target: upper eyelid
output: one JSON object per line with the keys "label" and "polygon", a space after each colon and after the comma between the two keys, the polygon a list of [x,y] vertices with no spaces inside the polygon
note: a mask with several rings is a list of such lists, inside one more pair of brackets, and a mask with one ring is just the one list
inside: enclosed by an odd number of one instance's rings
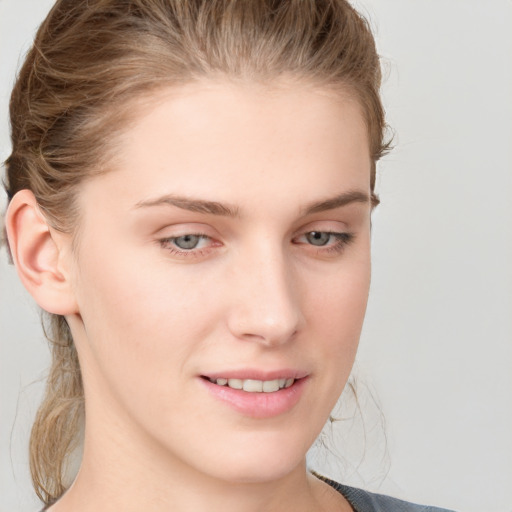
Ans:
{"label": "upper eyelid", "polygon": [[[211,226],[200,223],[191,223],[183,224],[167,225],[158,229],[158,231],[154,234],[160,238],[177,238],[182,236],[191,235],[203,236],[211,238],[222,237],[217,229]],[[346,223],[336,220],[318,220],[306,224],[290,231],[290,235],[293,237],[312,232],[344,233],[350,231],[350,227]],[[200,228],[195,226],[199,224]],[[232,230],[228,230],[233,234]]]}
{"label": "upper eyelid", "polygon": [[213,228],[206,226],[202,224],[198,226],[191,223],[184,225],[186,224],[167,225],[158,229],[158,230],[153,233],[152,237],[160,240],[177,238],[188,235],[193,235],[202,236],[215,239],[220,237],[218,232]]}
{"label": "upper eyelid", "polygon": [[348,233],[348,232],[352,231],[347,224],[339,221],[326,221],[323,220],[319,221],[315,221],[302,226],[294,231],[293,237],[301,236],[302,235],[313,232],[318,232],[336,234]]}
{"label": "upper eyelid", "polygon": [[343,232],[347,231],[352,223],[347,222],[348,219],[341,220],[340,218],[334,218],[331,217],[327,218],[318,218],[310,220],[306,222],[302,222],[293,229],[294,233],[301,233],[314,231],[331,232]]}
{"label": "upper eyelid", "polygon": [[[159,235],[168,231],[167,238],[177,237],[189,234],[195,234],[209,236],[214,238],[220,235],[219,230],[213,225],[199,221],[193,221],[189,222],[182,222],[170,223],[160,227],[154,231],[154,235]],[[289,233],[293,236],[297,234],[314,231],[333,232],[344,232],[349,230],[349,223],[338,218],[317,218],[304,222],[302,221],[292,226]],[[220,231],[223,232],[227,230],[230,234],[234,235],[239,228],[223,223],[220,227]]]}
{"label": "upper eyelid", "polygon": [[[295,240],[313,232],[328,234],[333,236],[336,242],[343,242],[344,239],[346,243],[354,239],[355,234],[349,231],[339,231],[317,230],[308,230],[297,236],[292,239]],[[308,245],[313,245],[312,243]]]}

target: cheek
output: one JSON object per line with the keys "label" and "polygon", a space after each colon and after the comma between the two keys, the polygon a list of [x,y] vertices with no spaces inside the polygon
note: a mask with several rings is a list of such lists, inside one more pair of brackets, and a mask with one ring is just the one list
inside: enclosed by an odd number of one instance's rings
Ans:
{"label": "cheek", "polygon": [[146,268],[137,264],[136,257],[115,258],[113,253],[107,262],[105,258],[100,265],[89,263],[82,266],[79,286],[80,304],[84,335],[78,337],[77,344],[89,403],[106,414],[127,414],[138,424],[145,424],[147,428],[156,428],[149,419],[158,418],[168,426],[177,421],[171,405],[180,401],[176,390],[180,387],[188,370],[187,362],[197,348],[198,340],[203,338],[202,327],[194,321],[198,310],[191,307],[194,297],[192,293],[180,292],[181,288],[190,290],[186,282],[179,282],[178,276],[163,276],[157,266]]}
{"label": "cheek", "polygon": [[122,244],[112,245],[107,252],[100,244],[96,252],[94,246],[88,247],[86,260],[82,259],[77,287],[78,302],[86,335],[84,340],[97,368],[106,375],[111,373],[112,381],[130,379],[130,385],[137,381],[135,374],[146,373],[149,380],[160,380],[171,371],[175,374],[181,370],[180,365],[193,354],[201,340],[206,338],[214,323],[212,307],[216,300],[211,296],[216,288],[208,282],[208,273],[200,275],[187,266],[173,265],[168,261],[156,257],[151,265],[147,264],[147,250],[138,252],[132,247],[128,250],[123,249]]}
{"label": "cheek", "polygon": [[345,344],[353,341],[357,343],[366,311],[370,281],[370,263],[369,258],[358,258],[353,264],[341,265],[339,271],[326,276],[315,285],[310,287],[313,291],[309,300],[309,322],[321,328],[328,334],[328,338],[335,344]]}
{"label": "cheek", "polygon": [[322,412],[327,415],[335,404],[345,385],[351,371],[355,359],[366,310],[370,281],[370,260],[368,251],[361,252],[358,258],[341,264],[339,270],[321,280],[316,281],[319,286],[311,287],[313,291],[309,297],[307,322],[309,326],[311,337],[315,340],[314,347],[307,347],[315,352],[319,365],[320,374],[326,390],[325,396],[330,397],[328,403],[318,405],[326,408]]}
{"label": "cheek", "polygon": [[83,328],[83,335],[78,337],[77,346],[83,362],[82,366],[86,373],[95,372],[95,377],[90,381],[97,380],[99,376],[126,385],[126,380],[136,381],[133,376],[147,368],[152,360],[161,360],[166,347],[164,343],[158,344],[159,340],[166,341],[168,330],[158,313],[165,302],[162,289],[150,292],[153,281],[150,270],[141,265],[132,251],[125,251],[119,246],[114,247],[110,246],[108,251],[100,247],[96,251],[93,245],[87,247],[87,258],[82,256],[76,286],[76,291]]}

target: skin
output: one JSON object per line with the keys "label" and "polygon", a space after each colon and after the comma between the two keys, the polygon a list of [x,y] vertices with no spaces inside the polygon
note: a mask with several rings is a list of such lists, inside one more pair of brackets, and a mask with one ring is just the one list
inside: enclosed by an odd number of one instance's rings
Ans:
{"label": "skin", "polygon": [[[327,419],[351,372],[364,316],[370,280],[370,160],[366,130],[358,103],[349,96],[299,84],[249,85],[207,82],[159,92],[124,134],[118,144],[118,156],[108,172],[82,183],[78,199],[81,216],[77,243],[48,227],[27,190],[10,203],[8,229],[22,278],[42,307],[67,316],[78,351],[85,385],[86,423],[83,462],[74,485],[50,511],[233,511],[242,512],[271,511],[352,510],[346,501],[336,492],[306,472],[305,455]],[[299,400],[290,410],[269,418],[255,418],[235,410],[206,391],[202,376],[248,368],[263,371],[296,368],[307,375]],[[166,194],[229,205],[235,216],[192,211],[161,200]],[[304,213],[308,206],[342,195],[360,198],[341,206]],[[179,251],[176,236],[203,234],[196,248]],[[323,247],[315,244],[310,232],[351,234],[351,242],[326,234]],[[22,273],[31,263],[34,276],[41,275],[36,286]],[[35,247],[23,230],[45,239]],[[31,246],[32,257],[23,256]]]}

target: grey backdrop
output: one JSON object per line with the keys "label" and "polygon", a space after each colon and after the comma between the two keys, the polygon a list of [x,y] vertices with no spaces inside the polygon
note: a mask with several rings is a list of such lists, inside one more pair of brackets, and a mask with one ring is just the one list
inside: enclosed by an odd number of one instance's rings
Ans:
{"label": "grey backdrop", "polygon": [[[420,502],[428,502],[470,512],[512,512],[512,237],[511,232],[512,210],[512,2],[508,0],[362,0],[355,3],[371,18],[388,73],[384,94],[389,120],[397,133],[395,150],[380,165],[378,188],[382,201],[374,215],[374,263],[371,299],[357,364],[359,379],[369,390],[376,390],[387,425],[387,458],[383,448],[384,435],[378,424],[379,411],[372,403],[369,392],[362,392],[366,431],[358,421],[340,423],[337,447],[344,458],[320,461],[327,474],[342,470],[346,481]],[[0,512],[37,510],[28,476],[27,443],[30,423],[39,400],[48,354],[40,333],[37,309],[19,284],[3,249],[0,256]],[[9,154],[7,111],[8,96],[19,60],[52,2],[48,0],[0,0],[0,160]],[[356,447],[362,438],[367,450]]]}

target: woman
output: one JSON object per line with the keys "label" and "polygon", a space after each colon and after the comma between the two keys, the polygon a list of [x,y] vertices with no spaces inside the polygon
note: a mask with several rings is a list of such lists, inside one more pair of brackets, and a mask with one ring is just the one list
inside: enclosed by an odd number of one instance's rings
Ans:
{"label": "woman", "polygon": [[[39,31],[12,93],[11,112],[13,150],[6,163],[9,204],[6,221],[9,248],[22,282],[49,317],[53,362],[46,396],[36,419],[31,440],[31,467],[36,491],[51,512],[99,510],[347,511],[428,509],[349,488],[307,473],[305,456],[345,386],[354,360],[366,306],[370,276],[370,213],[378,201],[374,193],[376,163],[387,147],[383,110],[379,99],[380,69],[373,38],[364,20],[344,1],[273,2],[137,0],[58,1]],[[85,426],[81,469],[69,490],[63,483],[66,459],[83,421]]]}

